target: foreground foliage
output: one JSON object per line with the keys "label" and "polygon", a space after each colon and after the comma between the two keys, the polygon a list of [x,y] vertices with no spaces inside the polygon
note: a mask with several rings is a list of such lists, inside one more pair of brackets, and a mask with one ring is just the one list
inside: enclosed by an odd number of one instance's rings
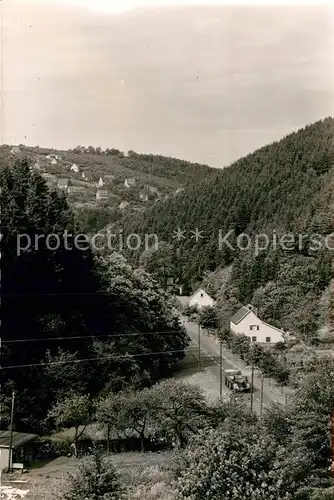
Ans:
{"label": "foreground foliage", "polygon": [[292,478],[282,463],[281,450],[273,447],[270,438],[264,434],[262,430],[255,426],[247,429],[237,426],[234,430],[232,426],[227,429],[221,428],[200,434],[194,441],[186,456],[188,467],[184,470],[180,479],[180,491],[183,497],[198,500],[205,498],[209,498],[213,500],[239,500],[243,498],[247,500],[286,500],[290,499],[295,486]]}
{"label": "foreground foliage", "polygon": [[62,498],[65,500],[121,500],[124,496],[124,489],[121,484],[120,478],[110,460],[102,457],[99,453],[95,453],[90,457],[82,461],[79,466],[79,472],[71,476],[67,490]]}

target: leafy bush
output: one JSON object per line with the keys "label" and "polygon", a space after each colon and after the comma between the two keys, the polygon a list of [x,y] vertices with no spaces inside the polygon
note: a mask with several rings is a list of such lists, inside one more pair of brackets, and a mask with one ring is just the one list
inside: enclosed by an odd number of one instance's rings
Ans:
{"label": "leafy bush", "polygon": [[54,459],[63,456],[68,456],[71,452],[71,445],[72,441],[70,439],[62,440],[58,440],[44,439],[37,442],[37,450],[36,459],[39,460]]}
{"label": "leafy bush", "polygon": [[224,337],[229,348],[232,352],[238,355],[248,364],[254,363],[265,375],[275,378],[277,382],[284,385],[289,382],[290,372],[289,368],[283,363],[271,352],[256,344],[252,344],[249,338],[245,335],[236,335],[231,332],[230,335],[225,335]]}
{"label": "leafy bush", "polygon": [[70,476],[69,483],[67,490],[62,496],[62,500],[121,500],[124,496],[125,491],[121,485],[119,476],[109,458],[102,457],[98,452],[93,455],[81,461],[78,473]]}

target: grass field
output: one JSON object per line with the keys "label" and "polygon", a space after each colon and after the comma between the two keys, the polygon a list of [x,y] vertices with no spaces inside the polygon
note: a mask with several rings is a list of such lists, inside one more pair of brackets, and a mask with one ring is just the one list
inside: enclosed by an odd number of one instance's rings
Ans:
{"label": "grass field", "polygon": [[[122,477],[122,482],[130,489],[129,500],[139,499],[144,500],[174,500],[174,493],[167,484],[169,476],[165,466],[174,463],[177,459],[177,455],[171,451],[155,453],[139,453],[131,452],[112,455],[112,461]],[[28,473],[2,481],[3,485],[12,487],[27,492],[24,496],[10,496],[5,492],[4,500],[16,500],[22,498],[26,500],[59,500],[62,491],[66,485],[68,474],[75,473],[79,462],[74,458],[61,457],[54,460],[41,463],[30,469]],[[201,371],[198,370],[197,346],[191,346],[188,350],[186,356],[173,375],[175,379],[193,384],[200,385],[209,399],[216,399],[219,395],[219,384],[217,380],[208,369],[212,361],[203,356],[201,360]],[[11,482],[19,479],[23,482]]]}
{"label": "grass field", "polygon": [[[10,493],[0,492],[7,496],[0,497],[9,500],[23,498],[26,500],[57,500],[61,498],[61,493],[66,486],[68,474],[75,473],[79,462],[75,459],[64,457],[60,457],[39,468],[31,469],[28,473],[21,476],[12,477],[10,481],[3,481],[3,485],[27,492],[24,496],[9,496]],[[161,482],[162,477],[165,477],[164,466],[172,463],[176,458],[174,452],[163,452],[159,453],[122,453],[113,455],[111,460],[114,464],[122,478],[122,483],[134,491],[141,485],[145,486],[149,483],[155,484],[155,481]]]}

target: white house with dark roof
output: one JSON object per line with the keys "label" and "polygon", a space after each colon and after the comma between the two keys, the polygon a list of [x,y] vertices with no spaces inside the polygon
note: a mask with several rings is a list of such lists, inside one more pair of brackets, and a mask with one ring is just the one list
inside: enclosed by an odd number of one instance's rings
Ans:
{"label": "white house with dark roof", "polygon": [[126,178],[124,184],[126,188],[129,188],[135,186],[136,182],[136,179],[134,178]]}
{"label": "white house with dark roof", "polygon": [[70,170],[76,173],[79,173],[79,168],[74,162],[70,168]]}
{"label": "white house with dark roof", "polygon": [[271,325],[261,320],[257,315],[257,309],[249,303],[245,306],[242,306],[232,317],[230,321],[230,328],[233,333],[238,334],[243,334],[250,338],[251,341],[255,343],[271,344],[275,344],[279,342],[284,342],[287,338],[287,333],[282,330]]}
{"label": "white house with dark roof", "polygon": [[200,309],[200,308],[207,307],[213,307],[215,306],[215,302],[213,298],[202,288],[200,288],[194,292],[189,298],[189,299],[188,303],[190,307],[196,307]]}

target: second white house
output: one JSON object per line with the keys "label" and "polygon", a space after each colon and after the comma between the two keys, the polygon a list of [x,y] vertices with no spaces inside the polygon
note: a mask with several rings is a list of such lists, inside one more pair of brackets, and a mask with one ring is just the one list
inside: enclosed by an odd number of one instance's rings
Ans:
{"label": "second white house", "polygon": [[239,309],[230,320],[230,330],[236,334],[243,334],[249,337],[251,341],[257,343],[274,344],[280,342],[284,342],[286,339],[288,334],[282,330],[271,325],[261,320],[257,315],[257,309],[250,304],[244,306]]}
{"label": "second white house", "polygon": [[215,306],[215,302],[213,298],[202,288],[200,288],[189,297],[189,303],[188,301],[189,306],[193,307],[194,306],[198,308],[209,307],[213,307]]}

